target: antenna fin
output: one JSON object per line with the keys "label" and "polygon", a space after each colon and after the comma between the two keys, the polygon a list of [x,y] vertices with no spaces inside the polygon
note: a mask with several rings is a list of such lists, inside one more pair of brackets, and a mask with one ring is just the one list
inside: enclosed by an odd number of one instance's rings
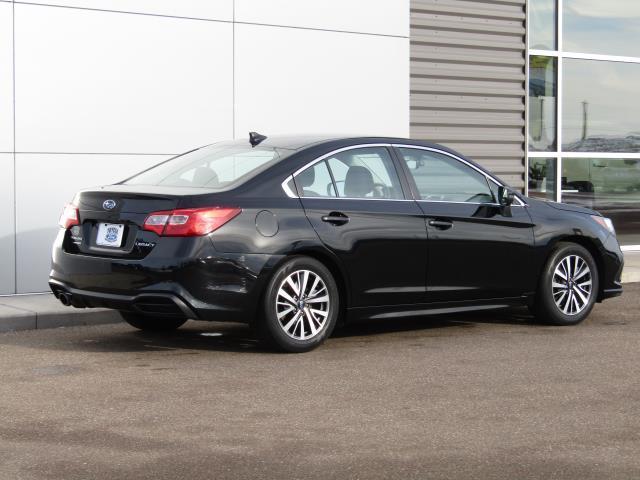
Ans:
{"label": "antenna fin", "polygon": [[267,138],[267,136],[260,134],[256,132],[249,132],[249,140],[252,147],[255,147]]}

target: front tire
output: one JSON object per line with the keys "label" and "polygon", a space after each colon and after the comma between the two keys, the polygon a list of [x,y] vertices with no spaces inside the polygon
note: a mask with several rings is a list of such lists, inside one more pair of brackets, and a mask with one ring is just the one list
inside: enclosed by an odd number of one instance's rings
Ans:
{"label": "front tire", "polygon": [[130,312],[121,311],[119,312],[124,320],[132,326],[142,331],[157,332],[165,332],[174,331],[185,323],[188,319],[167,317],[152,317]]}
{"label": "front tire", "polygon": [[582,246],[576,244],[563,242],[558,244],[552,252],[542,273],[533,309],[534,314],[537,320],[543,323],[562,326],[575,325],[583,321],[590,313],[595,303],[599,290],[599,282],[597,266],[590,252]]}
{"label": "front tire", "polygon": [[297,353],[309,351],[317,347],[329,337],[335,327],[340,309],[338,288],[332,274],[321,262],[307,256],[296,256],[287,261],[275,272],[266,289],[263,302],[263,317],[258,327],[260,337],[266,343],[283,351]]}

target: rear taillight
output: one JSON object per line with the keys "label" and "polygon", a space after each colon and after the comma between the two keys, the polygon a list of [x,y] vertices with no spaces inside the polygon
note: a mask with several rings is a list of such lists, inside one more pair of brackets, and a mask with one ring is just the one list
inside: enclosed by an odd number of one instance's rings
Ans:
{"label": "rear taillight", "polygon": [[206,235],[214,231],[241,213],[241,208],[215,207],[211,208],[181,209],[170,211],[161,211],[150,214],[146,219],[144,225],[144,230],[152,231],[161,236],[199,236]]}
{"label": "rear taillight", "polygon": [[59,220],[59,225],[63,228],[68,229],[73,226],[79,225],[79,212],[77,206],[71,203],[65,205],[63,212]]}

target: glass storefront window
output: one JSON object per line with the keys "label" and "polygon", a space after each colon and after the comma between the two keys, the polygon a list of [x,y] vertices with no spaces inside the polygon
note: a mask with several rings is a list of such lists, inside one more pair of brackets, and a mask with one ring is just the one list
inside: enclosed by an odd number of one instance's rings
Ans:
{"label": "glass storefront window", "polygon": [[556,58],[540,56],[530,56],[529,71],[529,151],[554,151],[556,147]]}
{"label": "glass storefront window", "polygon": [[640,41],[640,2],[636,0],[563,0],[563,50],[571,52],[627,56],[640,56],[638,45]]}
{"label": "glass storefront window", "polygon": [[556,160],[552,158],[529,158],[528,185],[528,192],[529,196],[549,200],[555,200],[556,186]]}
{"label": "glass storefront window", "polygon": [[637,86],[640,82],[640,64],[565,58],[563,70],[563,106],[562,121],[563,151],[596,152],[640,152],[640,97],[637,92]]}
{"label": "glass storefront window", "polygon": [[562,202],[582,205],[595,210],[612,219],[621,244],[627,244],[640,245],[640,159],[634,159],[562,158]]}
{"label": "glass storefront window", "polygon": [[557,9],[556,0],[531,0],[529,6],[529,47],[533,49],[556,50],[556,15]]}

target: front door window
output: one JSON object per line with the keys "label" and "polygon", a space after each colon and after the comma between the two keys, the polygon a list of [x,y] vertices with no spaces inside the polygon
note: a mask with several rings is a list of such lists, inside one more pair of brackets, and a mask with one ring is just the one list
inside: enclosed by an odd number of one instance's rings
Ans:
{"label": "front door window", "polygon": [[401,148],[400,152],[416,185],[421,200],[447,202],[484,203],[495,203],[496,201],[485,176],[481,173],[465,164],[447,155],[431,151],[407,148]]}

